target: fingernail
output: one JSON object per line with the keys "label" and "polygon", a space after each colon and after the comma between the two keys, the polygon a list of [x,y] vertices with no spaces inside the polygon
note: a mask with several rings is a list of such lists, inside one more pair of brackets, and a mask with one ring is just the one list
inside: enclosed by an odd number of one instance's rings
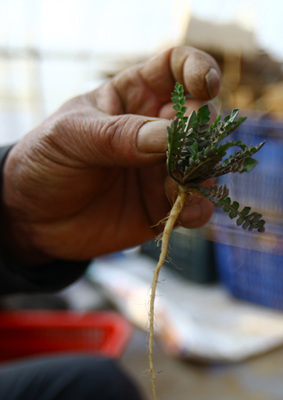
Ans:
{"label": "fingernail", "polygon": [[169,121],[163,120],[165,121],[150,121],[143,124],[139,131],[137,139],[137,147],[140,152],[145,153],[164,153],[167,149],[168,145],[167,138],[167,126],[169,125]]}
{"label": "fingernail", "polygon": [[215,68],[210,68],[210,69],[206,75],[205,78],[208,92],[211,99],[215,97],[218,93],[220,88],[221,80],[220,74],[218,72]]}

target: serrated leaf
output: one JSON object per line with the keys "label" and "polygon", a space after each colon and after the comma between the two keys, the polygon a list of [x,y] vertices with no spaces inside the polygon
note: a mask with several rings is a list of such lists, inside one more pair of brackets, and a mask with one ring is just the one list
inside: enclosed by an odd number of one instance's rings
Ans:
{"label": "serrated leaf", "polygon": [[[251,207],[244,207],[242,211],[237,201],[231,201],[227,187],[219,187],[215,185],[204,187],[200,184],[208,179],[214,178],[232,172],[250,172],[257,164],[257,160],[253,159],[254,154],[262,148],[264,142],[258,145],[249,147],[240,140],[227,140],[226,138],[233,132],[245,121],[246,117],[238,117],[239,110],[235,109],[223,119],[220,114],[213,123],[209,125],[210,111],[207,105],[201,107],[197,112],[193,111],[189,117],[184,115],[186,111],[184,89],[181,84],[176,83],[174,92],[172,94],[173,109],[176,111],[175,118],[167,129],[168,133],[167,167],[170,175],[188,192],[192,189],[204,195],[215,205],[220,207],[232,218],[236,218],[236,224],[247,230],[257,229],[260,233],[264,231],[264,221],[259,213],[251,213]],[[238,148],[235,153],[225,158],[227,151],[234,147]],[[225,143],[219,143],[225,139]]]}

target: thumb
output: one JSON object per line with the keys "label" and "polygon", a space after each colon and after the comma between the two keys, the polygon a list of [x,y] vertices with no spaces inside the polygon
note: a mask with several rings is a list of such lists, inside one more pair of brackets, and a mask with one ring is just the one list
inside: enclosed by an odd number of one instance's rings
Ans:
{"label": "thumb", "polygon": [[92,126],[92,143],[96,161],[101,165],[106,166],[111,166],[138,167],[154,165],[158,164],[165,159],[165,153],[167,149],[167,127],[170,122],[165,119],[150,118],[143,116],[128,114],[127,115],[109,116],[102,119],[96,120]]}

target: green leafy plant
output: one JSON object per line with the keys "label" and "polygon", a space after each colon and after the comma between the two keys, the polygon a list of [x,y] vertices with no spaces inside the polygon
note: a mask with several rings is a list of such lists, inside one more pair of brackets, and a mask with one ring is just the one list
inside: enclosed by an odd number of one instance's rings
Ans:
{"label": "green leafy plant", "polygon": [[[237,118],[239,110],[235,109],[223,119],[220,114],[214,122],[210,124],[210,111],[207,105],[203,106],[197,112],[193,111],[189,117],[185,116],[186,111],[184,90],[182,84],[176,83],[172,97],[173,107],[176,112],[175,117],[168,129],[168,140],[167,165],[169,174],[178,184],[179,192],[166,221],[161,239],[161,248],[160,257],[154,272],[151,291],[149,318],[149,362],[152,378],[153,398],[156,399],[155,380],[155,375],[153,363],[154,307],[155,295],[159,273],[166,259],[169,239],[176,222],[189,194],[198,193],[210,200],[215,206],[220,207],[232,219],[236,218],[236,224],[249,231],[256,230],[263,233],[265,229],[265,223],[260,213],[252,212],[250,207],[241,208],[238,202],[231,200],[227,186],[214,184],[208,186],[204,183],[229,173],[239,173],[250,172],[257,164],[257,160],[252,157],[263,147],[264,142],[254,146],[248,146],[240,140],[227,140],[228,136],[233,132],[245,121],[245,117]],[[237,149],[234,154],[227,156],[227,151],[233,147]]]}
{"label": "green leafy plant", "polygon": [[[177,111],[176,116],[168,130],[168,143],[167,164],[169,173],[187,193],[198,192],[209,199],[214,205],[220,207],[229,214],[230,218],[237,218],[237,225],[241,225],[245,229],[251,230],[256,229],[260,232],[264,232],[264,225],[265,221],[261,219],[261,215],[255,212],[250,212],[250,206],[240,210],[239,203],[230,199],[228,187],[215,185],[208,187],[200,185],[206,180],[218,177],[231,172],[249,172],[257,165],[257,161],[252,156],[259,151],[264,144],[263,142],[256,146],[248,146],[240,141],[229,140],[223,144],[219,143],[231,134],[245,121],[245,117],[236,118],[239,110],[234,110],[222,120],[220,114],[213,124],[209,124],[210,112],[207,105],[200,108],[197,113],[193,112],[189,118],[184,115],[187,109],[184,105],[185,99],[183,86],[177,83],[171,99],[176,104],[172,107]],[[235,147],[240,149],[234,154],[224,159],[228,149]]]}

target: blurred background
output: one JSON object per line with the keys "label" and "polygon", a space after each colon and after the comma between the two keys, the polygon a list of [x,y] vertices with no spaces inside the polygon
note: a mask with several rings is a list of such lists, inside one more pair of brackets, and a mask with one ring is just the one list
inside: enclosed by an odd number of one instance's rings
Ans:
{"label": "blurred background", "polygon": [[[282,398],[283,384],[280,353],[241,363],[268,350],[281,347],[283,342],[283,279],[282,275],[283,237],[282,233],[283,199],[282,157],[283,149],[283,30],[282,26],[283,2],[278,0],[240,0],[233,2],[221,0],[0,0],[0,145],[16,141],[69,98],[94,88],[123,69],[144,60],[170,46],[186,44],[199,48],[213,55],[219,64],[223,75],[223,86],[215,103],[221,113],[225,114],[236,108],[249,117],[237,133],[245,143],[254,145],[266,139],[266,144],[258,156],[259,164],[252,173],[229,177],[227,183],[231,190],[232,197],[262,213],[267,222],[266,234],[248,233],[239,228],[224,215],[217,212],[205,228],[194,230],[177,229],[172,236],[170,246],[169,268],[161,280],[166,285],[160,285],[156,314],[159,322],[157,330],[162,344],[162,351],[157,350],[157,363],[162,370],[166,361],[167,369],[159,378],[160,399],[187,400],[186,392],[190,391],[195,394],[195,399],[264,399],[277,400]],[[136,249],[94,260],[89,269],[86,281],[82,281],[62,293],[61,299],[19,297],[4,299],[4,308],[71,308],[79,310],[114,307],[135,325],[144,330],[147,323],[147,308],[146,304],[154,265],[160,250],[153,240]],[[135,339],[125,357],[125,363],[148,393],[148,381],[143,374],[148,365],[144,362],[146,335]],[[178,363],[179,358],[209,362],[201,365]],[[164,351],[174,356],[170,363],[164,355]],[[202,385],[205,378],[207,386]]]}
{"label": "blurred background", "polygon": [[246,0],[230,3],[220,0],[213,1],[179,0],[103,0],[0,0],[0,120],[1,128],[0,139],[1,143],[17,139],[68,98],[72,96],[94,88],[103,81],[120,70],[134,63],[142,61],[152,55],[172,45],[187,44],[203,49],[213,55],[218,61],[223,73],[223,87],[219,100],[221,107],[246,109],[262,113],[272,112],[280,115],[283,109],[282,78],[283,45],[281,39],[283,6],[279,0],[271,2],[264,0]]}

